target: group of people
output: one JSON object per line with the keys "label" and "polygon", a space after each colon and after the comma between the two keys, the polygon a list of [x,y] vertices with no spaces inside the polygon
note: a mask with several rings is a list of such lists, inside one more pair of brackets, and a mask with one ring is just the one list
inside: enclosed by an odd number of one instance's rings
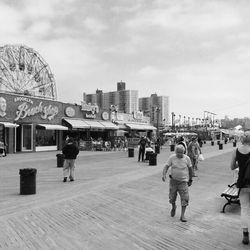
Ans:
{"label": "group of people", "polygon": [[[145,157],[147,153],[148,152],[152,153],[153,152],[154,154],[154,149],[152,147],[152,143],[150,139],[148,137],[144,136],[140,138],[138,145],[139,145],[138,162],[142,161],[143,163],[145,158]],[[154,144],[160,147],[161,144],[160,139],[159,137]]]}
{"label": "group of people", "polygon": [[[192,179],[197,166],[197,155],[201,152],[197,138],[192,138],[187,146],[182,137],[177,144],[175,153],[169,157],[163,169],[162,179],[165,183],[167,176],[167,172],[169,172],[169,201],[172,206],[170,214],[173,218],[175,215],[177,206],[176,203],[177,194],[179,194],[181,202],[181,214],[180,219],[182,222],[186,222],[185,212],[189,202],[189,192],[188,187],[192,185]],[[230,169],[233,170],[238,169],[238,175],[236,185],[240,190],[240,194],[239,196],[241,208],[241,224],[243,236],[242,241],[243,244],[249,244],[250,211],[250,130],[244,133],[241,139],[242,144],[233,151],[230,165]]]}
{"label": "group of people", "polygon": [[[198,159],[199,156],[202,152],[196,137],[192,137],[190,142],[187,144],[184,138],[180,138],[176,146],[175,153],[169,157],[163,169],[162,179],[165,183],[167,176],[167,172],[169,172],[169,201],[172,206],[170,214],[173,218],[175,215],[177,206],[176,204],[177,194],[179,194],[181,202],[181,214],[180,219],[182,222],[186,222],[185,212],[189,202],[189,188],[192,184],[193,178],[197,169]],[[230,167],[232,170],[239,169],[239,172],[237,182],[237,186],[240,190],[241,219],[243,234],[242,242],[245,244],[249,244],[250,209],[250,132],[246,132],[242,138],[242,145],[240,146],[233,152]],[[63,170],[63,182],[70,181],[74,181],[74,177],[75,161],[79,152],[78,146],[74,143],[74,139],[70,137],[67,139],[66,144],[62,149],[65,159]],[[145,148],[150,146],[150,141],[145,137],[141,137],[139,144],[139,152],[138,161],[144,161]]]}

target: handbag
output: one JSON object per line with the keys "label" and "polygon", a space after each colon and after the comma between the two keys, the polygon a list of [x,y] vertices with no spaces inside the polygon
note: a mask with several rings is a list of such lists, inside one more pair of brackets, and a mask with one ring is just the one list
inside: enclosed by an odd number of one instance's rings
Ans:
{"label": "handbag", "polygon": [[200,161],[204,161],[204,157],[203,154],[199,154],[198,160]]}

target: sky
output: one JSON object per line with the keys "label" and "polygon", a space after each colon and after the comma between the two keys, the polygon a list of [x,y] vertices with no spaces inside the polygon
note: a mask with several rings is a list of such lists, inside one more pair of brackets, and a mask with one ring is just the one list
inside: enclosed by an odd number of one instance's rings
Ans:
{"label": "sky", "polygon": [[250,117],[250,1],[246,0],[148,0],[0,0],[0,47],[9,44],[22,44],[32,48],[40,54],[48,64],[55,77],[56,82],[58,101],[80,103],[82,99],[82,93],[95,93],[96,89],[101,89],[105,92],[115,91],[117,82],[122,81],[126,82],[126,89],[139,90],[139,97],[147,97],[154,93],[165,96],[169,96],[170,112],[187,117],[203,117],[204,111],[215,113],[217,118],[223,118],[227,115],[230,119]]}

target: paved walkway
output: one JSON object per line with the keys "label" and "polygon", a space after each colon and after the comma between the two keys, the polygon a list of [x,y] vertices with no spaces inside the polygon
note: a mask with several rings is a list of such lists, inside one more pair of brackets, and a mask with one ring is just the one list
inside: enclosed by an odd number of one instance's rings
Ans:
{"label": "paved walkway", "polygon": [[[187,212],[188,223],[179,222],[180,210],[179,199],[176,218],[170,217],[170,206],[168,202],[168,183],[161,182],[161,174],[164,163],[171,152],[168,147],[163,149],[157,160],[157,166],[149,166],[145,163],[137,163],[136,158],[128,158],[127,152],[81,152],[77,161],[76,182],[62,183],[62,169],[56,167],[56,152],[45,152],[9,155],[0,161],[0,249],[106,249],[123,250],[144,249],[226,249],[230,250],[250,248],[241,244],[241,234],[239,217],[240,211],[239,206],[235,205],[227,208],[225,214],[220,212],[225,202],[219,195],[232,180],[232,172],[228,169],[232,150],[232,144],[224,145],[224,150],[219,150],[217,144],[213,147],[207,143],[202,149],[206,160],[199,164],[198,176],[190,189],[191,200]],[[37,169],[37,193],[33,195],[19,195],[19,168],[33,167]]]}

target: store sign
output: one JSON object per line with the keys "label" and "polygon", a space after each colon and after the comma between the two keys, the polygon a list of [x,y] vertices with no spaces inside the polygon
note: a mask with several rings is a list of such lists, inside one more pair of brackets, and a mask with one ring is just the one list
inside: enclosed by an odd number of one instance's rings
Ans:
{"label": "store sign", "polygon": [[86,113],[84,118],[91,119],[96,119],[96,115],[91,113],[91,114]]}
{"label": "store sign", "polygon": [[82,102],[82,109],[80,110],[84,111],[91,112],[93,115],[99,113],[99,107],[95,104],[91,105],[93,104],[87,104],[86,102]]}
{"label": "store sign", "polygon": [[6,116],[7,103],[5,98],[1,97],[0,98],[0,116],[2,117]]}
{"label": "store sign", "polygon": [[[45,119],[52,120],[58,114],[59,110],[57,106],[50,105],[46,106],[41,102],[36,106],[29,105],[34,103],[29,99],[31,101],[28,101],[28,100],[19,105],[17,108],[15,121],[39,114],[40,114],[41,118],[45,120]],[[16,102],[20,100],[17,98],[13,100]],[[30,104],[27,103],[29,102]]]}
{"label": "store sign", "polygon": [[69,117],[74,117],[75,116],[75,112],[74,108],[70,107],[67,107],[65,110],[65,114]]}
{"label": "store sign", "polygon": [[104,120],[108,120],[109,118],[109,113],[105,111],[102,113],[102,119]]}
{"label": "store sign", "polygon": [[133,115],[134,119],[141,120],[143,119],[143,112],[135,111],[134,110]]}

